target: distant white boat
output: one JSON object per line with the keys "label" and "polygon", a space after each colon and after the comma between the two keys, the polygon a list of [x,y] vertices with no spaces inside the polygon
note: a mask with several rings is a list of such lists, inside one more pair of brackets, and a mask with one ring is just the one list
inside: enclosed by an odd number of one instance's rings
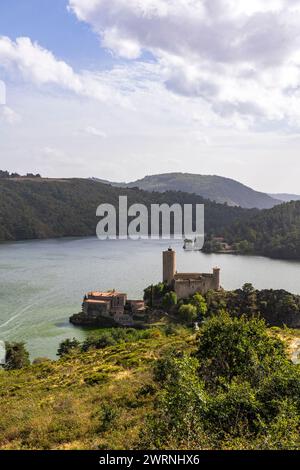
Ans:
{"label": "distant white boat", "polygon": [[194,249],[194,241],[189,239],[185,239],[184,242],[184,247],[183,245],[184,250],[189,251],[193,251]]}
{"label": "distant white boat", "polygon": [[195,237],[195,239],[193,240],[189,239],[185,239],[184,242],[183,249],[187,251],[199,251],[202,249],[203,245],[202,238],[200,237]]}

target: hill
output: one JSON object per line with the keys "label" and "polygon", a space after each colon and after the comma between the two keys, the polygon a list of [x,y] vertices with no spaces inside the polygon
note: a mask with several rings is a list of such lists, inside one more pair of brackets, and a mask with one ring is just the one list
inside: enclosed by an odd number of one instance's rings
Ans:
{"label": "hill", "polygon": [[241,253],[258,254],[272,257],[290,259],[300,259],[300,201],[283,204],[267,210],[245,209],[212,202],[194,194],[170,190],[165,193],[144,191],[137,188],[120,188],[96,181],[83,179],[67,179],[55,180],[36,178],[0,179],[0,241],[68,237],[95,236],[97,222],[96,209],[100,203],[109,203],[118,208],[119,195],[128,195],[128,204],[141,203],[150,208],[150,204],[205,204],[205,229],[207,242],[205,248],[207,252],[220,250],[212,241],[214,237],[224,237],[234,250]]}
{"label": "hill", "polygon": [[[237,221],[229,227],[225,228],[222,234],[226,242],[231,245],[234,250],[240,253],[257,254],[275,258],[294,259],[300,260],[300,201],[294,201],[280,205],[268,210],[261,211],[255,215],[251,214],[248,220]],[[208,239],[205,250],[209,251],[216,251],[216,247]]]}
{"label": "hill", "polygon": [[292,364],[281,338],[290,345],[297,338],[291,330],[268,330],[259,319],[235,319],[221,313],[206,322],[197,335],[189,328],[172,324],[158,326],[122,340],[109,346],[110,331],[100,332],[101,343],[87,351],[80,346],[65,353],[59,361],[52,361],[42,358],[21,369],[0,371],[0,450],[54,449],[73,450],[191,449],[300,449],[298,430],[300,411],[299,391],[300,381],[299,366]]}
{"label": "hill", "polygon": [[166,203],[171,205],[176,202],[182,204],[195,203],[205,203],[205,228],[208,233],[218,231],[238,219],[247,218],[250,211],[240,208],[230,207],[205,200],[199,196],[181,192],[151,193],[134,188],[118,188],[92,180],[80,179],[66,179],[56,180],[37,178],[13,178],[8,179],[0,179],[0,241],[49,238],[75,236],[93,236],[96,232],[96,225],[99,220],[96,216],[96,208],[102,203],[109,203],[118,208],[119,195],[128,195],[128,205],[136,203],[142,203],[149,207],[153,203]]}
{"label": "hill", "polygon": [[290,194],[282,193],[278,193],[280,194],[268,194],[273,198],[274,198],[283,202],[289,202],[295,200],[300,200],[300,195]]}
{"label": "hill", "polygon": [[44,361],[21,370],[0,373],[0,408],[1,412],[0,425],[0,449],[132,449],[140,431],[143,420],[151,408],[153,398],[150,387],[153,382],[151,375],[151,366],[165,348],[172,345],[183,350],[190,347],[190,333],[182,331],[180,337],[167,337],[156,330],[150,339],[90,351],[66,357],[58,361]]}
{"label": "hill", "polygon": [[282,202],[281,201],[261,192],[256,191],[232,179],[213,175],[200,175],[185,173],[169,173],[167,174],[162,174],[147,176],[142,179],[128,183],[109,183],[115,186],[124,187],[137,187],[142,190],[163,192],[168,191],[178,191],[194,193],[207,199],[221,203],[226,203],[232,206],[239,206],[245,208],[269,209]]}

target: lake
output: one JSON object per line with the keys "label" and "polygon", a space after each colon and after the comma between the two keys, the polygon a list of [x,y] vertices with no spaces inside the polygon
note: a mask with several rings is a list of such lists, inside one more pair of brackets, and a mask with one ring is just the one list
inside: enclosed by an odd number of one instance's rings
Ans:
{"label": "lake", "polygon": [[[142,298],[144,287],[161,280],[162,271],[161,251],[169,247],[170,242],[162,240],[133,241],[129,240],[101,241],[95,238],[82,238],[80,239],[61,239],[0,244],[0,340],[25,341],[30,352],[31,358],[43,356],[55,358],[59,342],[66,338],[75,337],[81,340],[87,336],[88,331],[71,325],[68,321],[69,316],[80,311],[83,295],[90,290],[103,290],[115,288],[127,292],[131,298]],[[240,287],[246,282],[250,282],[257,288],[282,288],[294,293],[300,294],[300,262],[281,261],[260,257],[231,255],[227,254],[204,254],[200,252],[185,252],[182,248],[182,242],[174,241],[171,246],[177,250],[177,271],[210,272],[215,265],[221,267],[221,284],[226,290]]]}

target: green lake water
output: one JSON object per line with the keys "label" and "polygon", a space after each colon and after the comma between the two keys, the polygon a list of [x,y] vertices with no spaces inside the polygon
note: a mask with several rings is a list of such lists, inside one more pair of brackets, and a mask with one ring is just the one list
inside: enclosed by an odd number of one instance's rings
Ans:
{"label": "green lake water", "polygon": [[[169,246],[170,242],[160,240],[134,241],[127,240],[101,241],[95,238],[83,238],[9,243],[0,245],[0,340],[8,340],[25,341],[32,357],[43,356],[54,358],[59,342],[69,337],[85,338],[89,331],[70,325],[68,319],[70,315],[81,310],[82,297],[88,290],[103,290],[115,288],[127,292],[130,298],[142,298],[144,286],[161,281],[161,252]],[[215,265],[221,267],[221,285],[227,289],[237,288],[250,281],[256,288],[282,288],[294,293],[300,294],[300,263],[257,257],[230,255],[209,255],[198,252],[185,252],[182,248],[182,242],[171,242],[177,253],[177,271],[210,272]]]}

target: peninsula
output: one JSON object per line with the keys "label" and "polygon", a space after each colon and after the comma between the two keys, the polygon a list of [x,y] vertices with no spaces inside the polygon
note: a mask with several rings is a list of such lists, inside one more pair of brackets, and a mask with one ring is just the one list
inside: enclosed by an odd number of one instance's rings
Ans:
{"label": "peninsula", "polygon": [[[146,292],[143,300],[129,300],[126,293],[122,293],[115,290],[107,292],[97,292],[93,291],[86,294],[83,300],[81,312],[70,317],[70,322],[79,326],[120,326],[143,327],[156,321],[166,313],[158,309],[154,309],[155,304],[154,299],[154,289],[152,285],[152,294],[151,299],[146,300]],[[219,291],[220,287],[220,269],[216,267],[212,273],[178,273],[176,269],[176,253],[171,247],[162,253],[162,283],[165,294],[174,293],[174,305],[176,305],[178,300],[186,300],[197,293],[204,295],[211,290]]]}

